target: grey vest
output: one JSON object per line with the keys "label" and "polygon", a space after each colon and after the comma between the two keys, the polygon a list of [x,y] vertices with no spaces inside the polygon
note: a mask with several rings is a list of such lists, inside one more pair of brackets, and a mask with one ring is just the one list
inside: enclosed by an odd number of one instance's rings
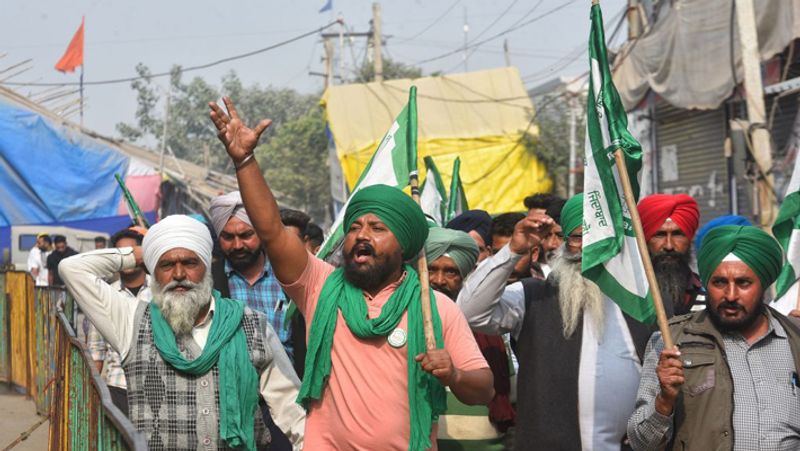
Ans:
{"label": "grey vest", "polygon": [[[218,369],[216,365],[207,373],[201,376],[195,376],[179,372],[163,360],[153,341],[148,304],[141,302],[137,309],[134,322],[135,336],[128,354],[122,364],[128,384],[128,394],[130,418],[136,429],[145,435],[150,450],[205,450],[228,449],[223,441],[219,439],[219,412]],[[260,374],[272,358],[271,352],[266,345],[264,333],[266,321],[262,314],[254,312],[246,307],[242,322],[248,346],[248,352],[256,370]],[[270,438],[257,405],[254,426],[256,442],[259,450],[268,447]],[[201,354],[202,350],[191,337],[180,337],[177,346],[186,359],[192,360]]]}

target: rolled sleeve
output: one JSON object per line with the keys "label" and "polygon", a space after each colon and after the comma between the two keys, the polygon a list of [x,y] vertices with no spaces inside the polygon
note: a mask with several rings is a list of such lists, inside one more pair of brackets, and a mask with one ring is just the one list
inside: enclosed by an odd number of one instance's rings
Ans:
{"label": "rolled sleeve", "polygon": [[457,303],[473,329],[486,334],[497,335],[511,332],[516,338],[520,331],[525,312],[524,290],[521,283],[516,283],[506,286],[507,281],[515,265],[523,256],[512,252],[507,244],[498,253],[482,262],[474,272],[468,276],[458,296]]}
{"label": "rolled sleeve", "polygon": [[107,345],[95,326],[91,323],[87,336],[87,347],[90,353],[92,360],[97,361],[104,361],[106,356]]}
{"label": "rolled sleeve", "polygon": [[262,372],[260,378],[260,394],[270,408],[270,413],[275,423],[287,437],[296,451],[303,450],[304,433],[306,412],[296,401],[300,386],[300,382],[286,353],[277,335],[265,319],[263,325],[267,342],[266,344],[272,356],[271,361]]}
{"label": "rolled sleeve", "polygon": [[666,417],[655,410],[655,399],[660,391],[660,385],[656,373],[659,355],[663,349],[663,344],[660,333],[656,331],[651,338],[647,346],[640,384],[637,396],[636,407],[628,423],[627,432],[632,448],[638,451],[647,450],[658,450],[671,440],[673,432],[674,419],[672,415]]}

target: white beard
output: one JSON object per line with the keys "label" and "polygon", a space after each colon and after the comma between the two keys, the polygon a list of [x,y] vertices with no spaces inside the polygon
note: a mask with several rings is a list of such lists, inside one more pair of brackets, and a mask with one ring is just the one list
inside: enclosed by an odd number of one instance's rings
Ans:
{"label": "white beard", "polygon": [[551,261],[551,276],[558,284],[558,298],[562,320],[563,334],[565,338],[571,337],[575,331],[582,313],[588,313],[594,324],[597,337],[602,338],[605,327],[605,314],[603,305],[604,301],[602,293],[596,284],[582,276],[580,255],[570,255],[563,246],[556,251],[556,253]]}
{"label": "white beard", "polygon": [[[196,322],[199,312],[211,302],[213,283],[211,272],[207,271],[201,283],[194,283],[187,280],[181,281],[171,281],[162,287],[153,277],[152,284],[153,303],[158,306],[163,317],[171,327],[176,336],[190,334]],[[170,290],[179,286],[187,288],[187,292],[176,292]]]}

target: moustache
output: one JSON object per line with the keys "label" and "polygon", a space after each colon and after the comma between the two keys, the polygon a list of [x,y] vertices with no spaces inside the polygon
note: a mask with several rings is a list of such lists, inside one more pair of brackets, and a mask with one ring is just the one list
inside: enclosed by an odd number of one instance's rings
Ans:
{"label": "moustache", "polygon": [[722,301],[717,307],[717,311],[720,311],[724,309],[734,309],[742,311],[744,311],[744,307],[742,305],[735,301]]}
{"label": "moustache", "polygon": [[188,290],[191,290],[199,287],[201,284],[185,280],[183,281],[174,281],[174,280],[163,286],[162,291],[171,291],[178,288],[184,288]]}
{"label": "moustache", "polygon": [[366,242],[362,242],[354,245],[350,252],[348,254],[350,258],[354,258],[356,255],[363,256],[370,256],[374,257],[376,254],[374,247],[370,244]]}

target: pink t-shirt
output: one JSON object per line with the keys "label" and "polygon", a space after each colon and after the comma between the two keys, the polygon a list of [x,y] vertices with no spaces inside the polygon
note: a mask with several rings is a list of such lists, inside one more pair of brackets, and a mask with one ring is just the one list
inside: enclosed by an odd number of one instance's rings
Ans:
{"label": "pink t-shirt", "polygon": [[[337,450],[390,450],[407,451],[409,442],[410,426],[408,399],[408,369],[406,344],[399,348],[390,347],[386,337],[362,339],[352,334],[339,310],[331,354],[332,364],[330,377],[319,402],[314,403],[308,413],[304,435],[305,449],[314,451]],[[444,344],[456,368],[466,371],[488,368],[465,318],[454,302],[440,292],[434,292],[442,324]],[[326,279],[334,270],[333,266],[310,255],[309,262],[299,280],[283,287],[304,314],[309,332],[320,293]],[[396,288],[397,284],[392,284],[372,298],[365,293],[369,318],[379,317],[382,307]],[[398,326],[407,332],[407,314],[404,314]],[[432,449],[436,450],[436,425],[431,435]]]}

